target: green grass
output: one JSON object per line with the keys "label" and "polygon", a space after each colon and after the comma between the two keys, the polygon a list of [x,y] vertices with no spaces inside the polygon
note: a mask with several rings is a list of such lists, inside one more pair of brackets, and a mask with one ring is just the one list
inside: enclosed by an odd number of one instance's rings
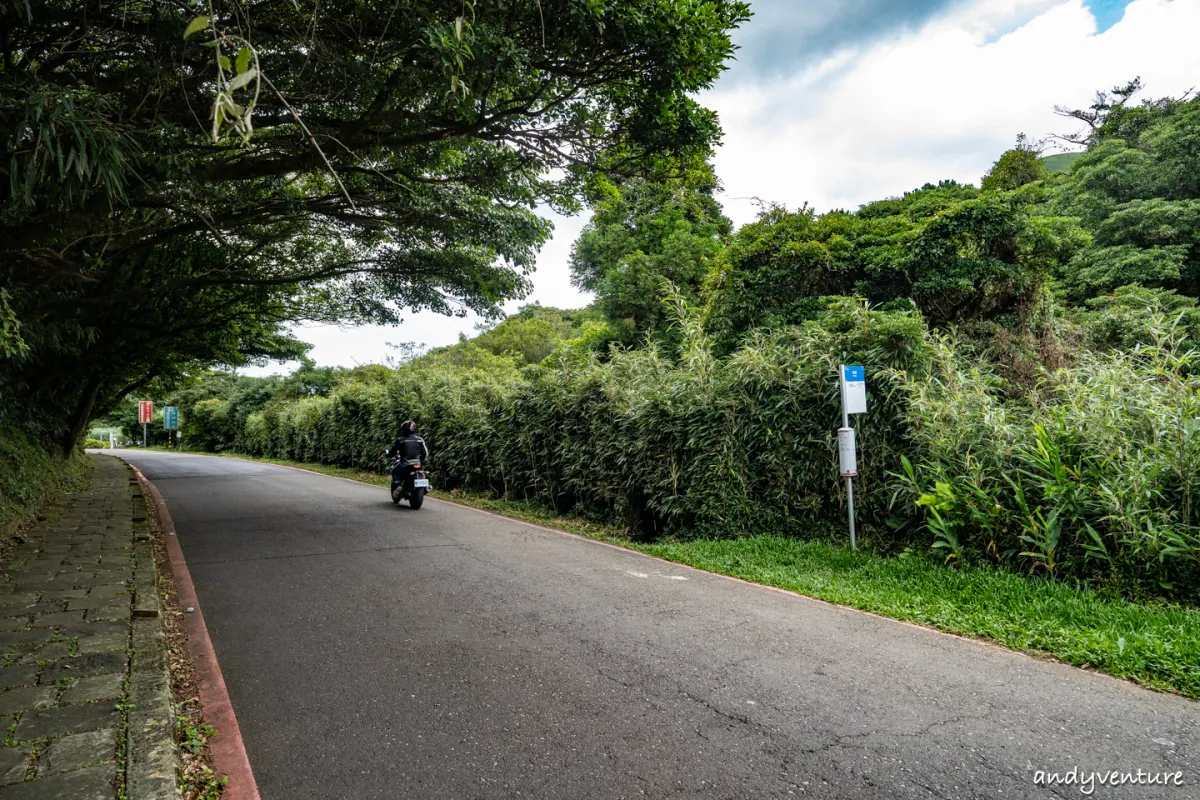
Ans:
{"label": "green grass", "polygon": [[1200,698],[1200,613],[1184,608],[1140,604],[1104,597],[1084,587],[983,568],[950,568],[916,555],[885,559],[865,552],[854,552],[825,543],[763,536],[737,539],[670,542],[638,546],[643,552],[703,569],[793,591],[835,603],[960,634],[987,639],[1020,651],[1049,654],[1074,665],[1088,666],[1151,686]]}
{"label": "green grass", "polygon": [[[913,553],[889,559],[823,542],[771,536],[681,540],[643,543],[630,540],[619,528],[569,516],[556,516],[543,506],[439,491],[435,497],[601,539],[677,563],[788,590],[838,604],[963,635],[986,639],[1016,650],[1052,656],[1070,664],[1089,667],[1151,687],[1200,698],[1200,611],[1175,606],[1142,604],[1101,595],[1085,587],[985,568],[947,567]],[[359,470],[231,454],[221,454],[296,467],[387,487],[388,476]]]}
{"label": "green grass", "polygon": [[0,415],[0,545],[19,528],[29,523],[55,496],[82,486],[90,473],[91,461],[80,456],[62,457],[54,444],[41,441]]}
{"label": "green grass", "polygon": [[1078,157],[1082,155],[1082,152],[1067,152],[1042,157],[1041,161],[1051,173],[1067,172],[1071,165]]}

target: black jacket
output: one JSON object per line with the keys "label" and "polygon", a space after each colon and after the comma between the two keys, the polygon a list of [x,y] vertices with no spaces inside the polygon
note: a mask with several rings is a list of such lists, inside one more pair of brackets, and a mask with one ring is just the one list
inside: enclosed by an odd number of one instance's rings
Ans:
{"label": "black jacket", "polygon": [[423,439],[415,434],[400,435],[395,441],[392,447],[387,453],[388,457],[401,458],[407,461],[423,461],[428,459],[429,451]]}

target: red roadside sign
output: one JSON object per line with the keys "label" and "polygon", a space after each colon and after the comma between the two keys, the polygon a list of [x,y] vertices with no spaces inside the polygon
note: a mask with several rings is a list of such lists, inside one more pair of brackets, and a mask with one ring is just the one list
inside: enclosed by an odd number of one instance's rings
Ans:
{"label": "red roadside sign", "polygon": [[153,405],[152,401],[139,401],[138,412],[138,420],[140,424],[147,424],[152,421],[153,413]]}

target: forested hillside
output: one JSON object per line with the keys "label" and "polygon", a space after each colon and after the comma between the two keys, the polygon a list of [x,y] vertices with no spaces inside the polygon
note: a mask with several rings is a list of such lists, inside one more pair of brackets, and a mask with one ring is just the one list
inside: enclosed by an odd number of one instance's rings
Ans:
{"label": "forested hillside", "polygon": [[943,181],[849,211],[764,207],[757,221],[734,231],[715,200],[718,178],[698,161],[658,176],[590,178],[585,193],[594,213],[570,260],[577,284],[596,293],[595,305],[581,312],[529,307],[471,340],[391,366],[325,371],[310,363],[288,378],[256,379],[208,372],[177,393],[188,446],[373,469],[402,419],[416,419],[434,454],[430,465],[437,490],[460,488],[540,501],[555,509],[621,520],[642,537],[780,533],[801,537],[824,537],[844,520],[844,488],[837,476],[835,430],[840,422],[836,364],[863,363],[867,370],[871,411],[858,419],[861,479],[856,492],[864,542],[882,553],[913,551],[948,563],[992,563],[1012,570],[1082,580],[1130,596],[1200,602],[1200,387],[1195,368],[1200,292],[1200,100],[1137,101],[1133,83],[1074,115],[1089,125],[1078,139],[1085,149],[1064,172],[1053,172],[1023,137],[975,186]]}

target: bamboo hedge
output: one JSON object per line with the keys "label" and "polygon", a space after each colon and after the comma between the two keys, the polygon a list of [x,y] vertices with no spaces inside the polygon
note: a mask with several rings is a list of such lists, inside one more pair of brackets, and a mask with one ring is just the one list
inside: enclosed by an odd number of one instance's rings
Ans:
{"label": "bamboo hedge", "polygon": [[[1017,400],[981,361],[964,358],[949,335],[932,332],[916,312],[866,310],[845,300],[804,326],[751,335],[733,354],[716,357],[698,322],[685,320],[678,354],[649,347],[599,356],[565,346],[538,366],[524,366],[466,343],[390,371],[383,380],[342,383],[328,395],[271,403],[249,416],[228,446],[260,456],[382,470],[380,455],[405,418],[416,420],[433,453],[430,465],[436,489],[460,488],[544,503],[555,510],[620,519],[639,536],[840,535],[845,515],[843,482],[837,475],[836,429],[841,423],[837,365],[860,362],[867,368],[870,412],[856,419],[860,453],[856,505],[864,542],[883,553],[914,549],[950,563],[968,561],[1103,584],[1132,595],[1157,595],[1195,603],[1200,585],[1197,492],[1200,488],[1200,385],[1192,376],[1191,357],[1169,339],[1127,352],[1087,353]],[[221,420],[230,414],[218,407],[203,410],[200,419]]]}

